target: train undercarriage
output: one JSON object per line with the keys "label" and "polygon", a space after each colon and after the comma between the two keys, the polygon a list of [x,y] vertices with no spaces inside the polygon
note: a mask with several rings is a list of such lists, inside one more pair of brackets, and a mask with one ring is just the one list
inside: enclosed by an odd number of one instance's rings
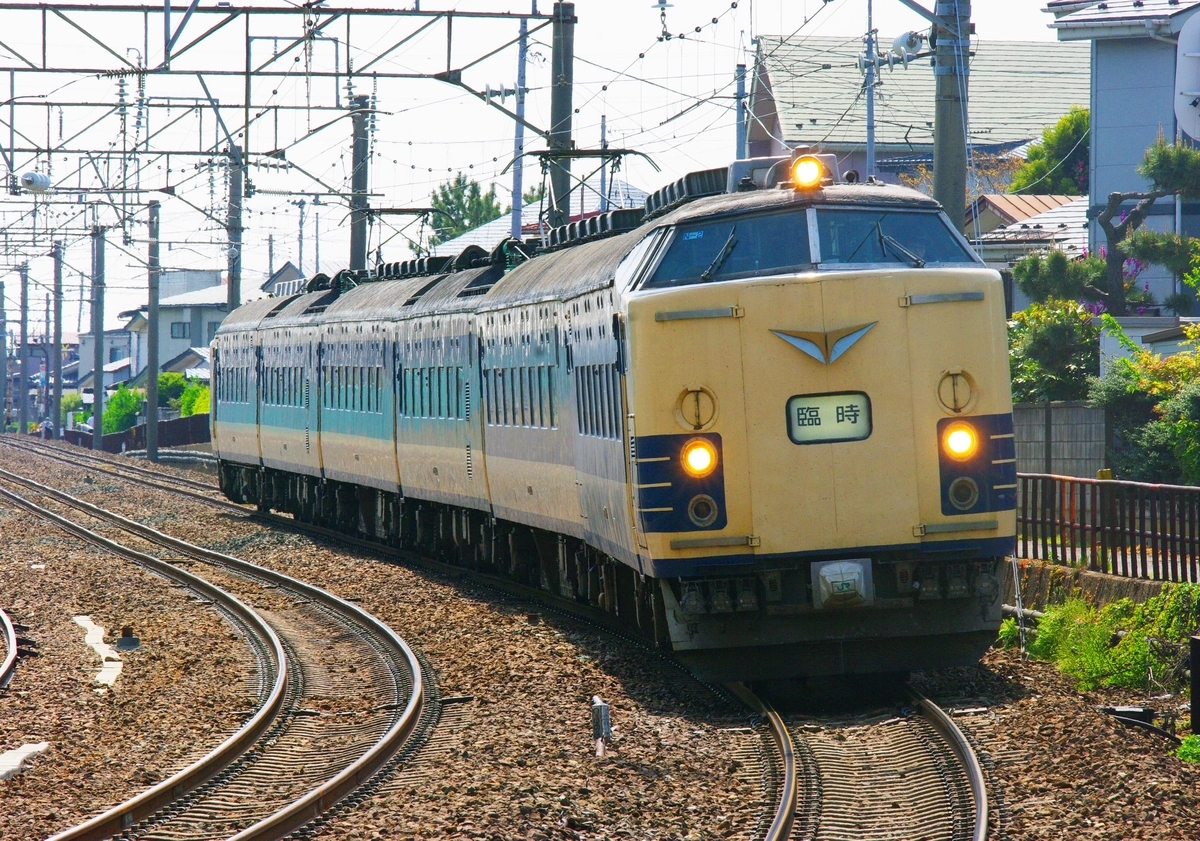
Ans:
{"label": "train undercarriage", "polygon": [[975,663],[994,640],[1000,617],[999,558],[955,557],[920,563],[884,554],[873,561],[875,597],[868,609],[814,610],[808,561],[718,569],[704,579],[658,579],[641,574],[580,540],[492,517],[488,512],[413,499],[373,488],[221,461],[219,471],[221,490],[233,501],[291,515],[302,522],[415,553],[464,569],[499,576],[588,607],[675,656],[702,679],[767,681],[891,673]]}

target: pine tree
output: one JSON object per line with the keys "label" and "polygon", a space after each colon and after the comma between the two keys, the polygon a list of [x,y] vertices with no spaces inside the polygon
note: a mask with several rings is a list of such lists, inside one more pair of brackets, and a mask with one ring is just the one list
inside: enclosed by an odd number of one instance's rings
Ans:
{"label": "pine tree", "polygon": [[500,217],[503,211],[496,197],[496,187],[493,183],[485,193],[478,183],[460,171],[454,178],[438,187],[432,195],[431,205],[437,212],[431,220],[436,232],[430,237],[430,247],[435,246]]}

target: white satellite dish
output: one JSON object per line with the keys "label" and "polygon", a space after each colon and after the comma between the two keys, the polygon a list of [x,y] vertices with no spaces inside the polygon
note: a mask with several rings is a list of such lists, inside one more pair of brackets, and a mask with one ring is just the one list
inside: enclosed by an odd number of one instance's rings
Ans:
{"label": "white satellite dish", "polygon": [[28,172],[21,175],[20,180],[21,187],[28,192],[39,193],[47,192],[51,186],[51,181],[49,176],[41,173],[32,172]]}
{"label": "white satellite dish", "polygon": [[1193,139],[1200,139],[1200,14],[1193,14],[1184,24],[1178,36],[1176,70],[1174,111],[1180,129]]}

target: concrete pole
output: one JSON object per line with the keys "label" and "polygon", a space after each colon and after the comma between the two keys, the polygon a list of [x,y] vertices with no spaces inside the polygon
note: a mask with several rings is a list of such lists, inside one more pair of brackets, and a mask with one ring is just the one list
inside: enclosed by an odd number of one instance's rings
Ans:
{"label": "concrete pole", "polygon": [[[576,23],[575,4],[571,2],[556,2],[553,6],[551,75],[551,123],[549,147],[552,152],[569,152],[572,148],[574,28]],[[561,157],[550,160],[551,205],[549,223],[551,227],[567,224],[570,216],[571,166],[569,158]]]}
{"label": "concrete pole", "polygon": [[[516,114],[518,118],[515,125],[512,195],[511,227],[510,234],[513,239],[521,239],[522,233],[523,193],[523,163],[524,129],[526,74],[528,47],[528,20],[523,18],[520,23],[518,50],[518,66],[516,88]],[[533,9],[536,13],[536,2]]]}
{"label": "concrete pole", "polygon": [[52,318],[51,297],[48,293],[45,297],[45,321],[43,339],[42,365],[44,370],[41,405],[43,418],[49,415],[52,407],[51,391],[49,381],[52,371],[49,349],[51,338],[51,324]]}
{"label": "concrete pole", "polygon": [[160,337],[159,333],[160,261],[160,201],[149,201],[148,288],[147,369],[146,451],[148,459],[154,463],[158,457],[158,385]]}
{"label": "concrete pole", "polygon": [[[607,175],[607,168],[608,160],[601,158],[602,165],[600,169],[600,208],[601,212],[605,212],[609,209]],[[602,150],[607,150],[608,146],[606,134],[606,115],[601,115],[600,132],[600,144]],[[583,209],[583,204],[581,201],[581,213]]]}
{"label": "concrete pole", "polygon": [[274,275],[275,271],[274,266],[274,238],[273,233],[268,235],[268,278]]}
{"label": "concrete pole", "polygon": [[874,91],[877,68],[876,63],[876,48],[875,33],[873,29],[873,7],[872,0],[868,0],[867,5],[868,28],[866,43],[866,74],[865,78],[866,96],[866,111],[867,125],[865,177],[870,180],[876,173],[874,97]]}
{"label": "concrete pole", "polygon": [[231,313],[241,305],[240,283],[241,279],[243,225],[242,220],[243,194],[243,163],[241,147],[235,145],[228,148],[231,168],[227,228],[229,245],[228,250],[228,269],[227,312]]}
{"label": "concrete pole", "polygon": [[92,231],[93,261],[92,292],[92,330],[94,338],[93,371],[93,411],[92,420],[93,432],[92,449],[98,451],[103,449],[104,373],[104,336],[103,317],[105,278],[104,251],[105,240],[103,227],[95,226]]}
{"label": "concrete pole", "polygon": [[6,311],[4,295],[4,283],[0,280],[0,348],[3,352],[0,356],[2,363],[0,367],[0,434],[6,433],[8,420],[7,409],[7,388],[10,374],[9,364]]}
{"label": "concrete pole", "polygon": [[[945,27],[937,27],[936,64],[934,68],[936,87],[934,154],[934,197],[942,206],[953,226],[960,231],[965,227],[966,207],[966,151],[969,32],[971,9],[970,0],[943,0],[937,4],[940,17],[963,37],[958,37]],[[943,8],[950,14],[940,14]]]}
{"label": "concrete pole", "polygon": [[29,417],[28,393],[29,389],[28,376],[28,318],[29,312],[28,289],[28,263],[20,265],[19,272],[21,285],[20,290],[20,308],[18,366],[18,377],[19,389],[15,396],[18,406],[18,432],[23,435],[27,433]]}
{"label": "concrete pole", "polygon": [[52,254],[54,262],[53,313],[52,365],[53,393],[51,416],[55,438],[62,438],[62,387],[63,307],[64,298],[63,281],[63,256],[64,246],[61,240],[53,244]]}
{"label": "concrete pole", "polygon": [[747,135],[746,86],[746,64],[737,64],[736,69],[736,146],[735,159],[740,160],[745,159],[747,155],[746,145]]}
{"label": "concrete pole", "polygon": [[368,120],[369,97],[364,94],[351,98],[353,139],[352,152],[351,242],[349,269],[360,270],[367,268],[367,239],[368,229],[367,198],[369,166]]}
{"label": "concrete pole", "polygon": [[301,199],[295,203],[299,211],[298,236],[298,247],[297,268],[301,277],[305,277],[304,268],[304,232],[306,205],[306,200]]}

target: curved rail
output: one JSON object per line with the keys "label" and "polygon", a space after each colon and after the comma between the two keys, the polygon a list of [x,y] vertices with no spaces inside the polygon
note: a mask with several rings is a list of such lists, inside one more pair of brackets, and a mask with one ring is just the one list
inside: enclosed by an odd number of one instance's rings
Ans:
{"label": "curved rail", "polygon": [[966,737],[949,715],[916,690],[909,689],[910,693],[914,701],[925,716],[947,742],[960,761],[967,775],[975,806],[974,830],[972,836],[972,841],[986,841],[988,833],[989,807],[985,777],[974,751]]}
{"label": "curved rail", "polygon": [[782,717],[767,703],[763,701],[742,683],[728,683],[727,687],[731,692],[766,719],[773,738],[779,750],[783,765],[783,778],[779,800],[773,821],[764,836],[764,841],[786,841],[791,837],[795,816],[797,797],[794,742]]}
{"label": "curved rail", "polygon": [[160,783],[82,824],[55,835],[50,841],[89,841],[111,837],[154,813],[205,782],[248,750],[271,725],[278,716],[284,704],[287,673],[287,659],[280,641],[274,631],[259,614],[232,595],[199,577],[152,556],[129,548],[89,530],[0,487],[0,496],[26,512],[50,521],[67,532],[119,556],[143,565],[169,580],[187,587],[220,605],[237,617],[265,643],[274,661],[276,676],[271,692],[256,714],[240,729],[203,757]]}
{"label": "curved rail", "polygon": [[0,688],[7,687],[15,670],[17,654],[17,645],[15,627],[6,612],[0,609],[0,623],[3,627],[5,646],[5,657],[3,662],[0,666]]}
{"label": "curved rail", "polygon": [[[411,649],[390,627],[354,604],[345,601],[324,590],[279,572],[227,555],[188,543],[54,489],[0,469],[0,477],[24,486],[111,523],[142,538],[208,563],[232,569],[294,592],[344,615],[349,615],[360,625],[367,628],[406,664],[412,678],[412,691],[404,710],[384,735],[364,754],[334,777],[301,798],[232,837],[229,841],[265,841],[282,837],[303,826],[326,811],[349,793],[363,784],[399,750],[420,721],[425,702],[423,676],[419,662]],[[91,836],[60,834],[49,841],[72,841],[97,837]]]}

